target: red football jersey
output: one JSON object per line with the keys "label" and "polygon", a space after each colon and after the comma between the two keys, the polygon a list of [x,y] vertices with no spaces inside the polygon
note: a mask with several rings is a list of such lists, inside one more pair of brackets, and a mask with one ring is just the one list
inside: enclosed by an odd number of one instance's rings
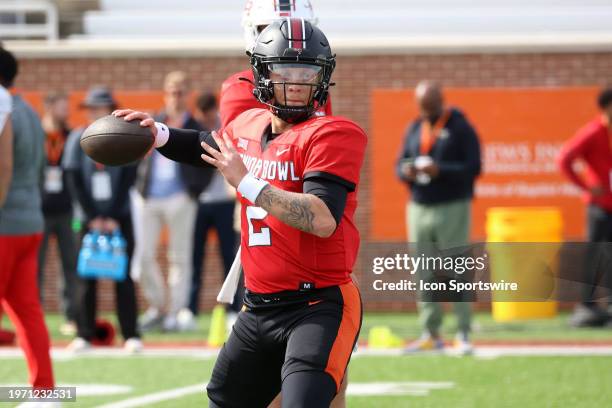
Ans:
{"label": "red football jersey", "polygon": [[[260,108],[267,109],[267,106],[258,101],[253,94],[254,87],[251,82],[255,81],[254,80],[253,72],[249,69],[235,74],[226,79],[221,86],[219,101],[219,113],[221,121],[221,127],[224,128],[241,113],[254,108]],[[318,116],[332,115],[331,97],[328,99],[324,107],[317,112]],[[241,77],[249,80],[250,82],[239,79]]]}
{"label": "red football jersey", "polygon": [[[305,284],[312,284],[319,288],[348,283],[357,256],[360,238],[353,219],[357,204],[357,190],[349,192],[344,213],[336,230],[329,238],[320,238],[287,225],[241,196],[241,259],[245,275],[245,287],[256,293],[270,293],[288,290],[298,290]],[[357,186],[366,148],[367,136],[359,126],[345,118],[328,116],[316,117],[295,125],[269,142],[263,152],[261,140],[271,122],[272,113],[263,109],[252,109],[238,116],[225,130],[232,139],[250,173],[269,182],[273,186],[291,192],[302,193],[304,176],[310,173],[324,172],[341,178]]]}

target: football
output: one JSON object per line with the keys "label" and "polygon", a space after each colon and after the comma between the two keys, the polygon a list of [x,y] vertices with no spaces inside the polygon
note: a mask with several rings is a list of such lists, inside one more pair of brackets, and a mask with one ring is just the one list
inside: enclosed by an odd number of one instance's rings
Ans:
{"label": "football", "polygon": [[108,115],[97,120],[88,126],[80,137],[80,146],[87,155],[95,161],[101,164],[115,166],[127,164],[141,159],[152,148],[154,141],[154,137],[150,129],[139,125],[140,120],[125,121],[123,118],[119,118],[112,115]]}

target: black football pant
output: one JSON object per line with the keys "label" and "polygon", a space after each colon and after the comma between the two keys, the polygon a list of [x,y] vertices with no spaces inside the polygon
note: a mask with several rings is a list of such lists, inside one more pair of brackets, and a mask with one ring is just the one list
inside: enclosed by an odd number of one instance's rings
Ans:
{"label": "black football pant", "polygon": [[360,295],[353,282],[342,285],[310,291],[306,293],[288,292],[265,295],[245,293],[245,305],[233,327],[232,333],[219,354],[207,390],[211,407],[234,408],[265,408],[281,392],[283,408],[328,408],[339,389],[360,330],[362,315]]}

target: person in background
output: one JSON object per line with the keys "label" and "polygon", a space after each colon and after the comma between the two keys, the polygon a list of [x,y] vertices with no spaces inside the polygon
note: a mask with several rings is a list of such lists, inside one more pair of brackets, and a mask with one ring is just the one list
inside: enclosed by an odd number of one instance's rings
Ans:
{"label": "person in background", "polygon": [[38,117],[32,108],[18,95],[11,96],[6,89],[12,87],[18,72],[18,62],[10,52],[0,47],[0,302],[15,327],[19,345],[23,350],[26,358],[29,374],[29,382],[36,389],[52,389],[55,385],[52,365],[49,351],[50,347],[49,336],[40,302],[37,281],[38,255],[44,224],[41,208],[40,187],[40,179],[44,163],[44,134]]}
{"label": "person in background", "polygon": [[[569,140],[563,146],[558,157],[558,164],[562,173],[583,192],[584,200],[588,203],[587,218],[588,241],[593,244],[588,247],[583,277],[580,281],[585,284],[582,296],[582,302],[576,306],[570,320],[572,326],[579,327],[600,326],[604,324],[612,325],[612,293],[612,273],[609,269],[609,265],[600,266],[599,263],[603,253],[602,243],[612,242],[612,155],[610,149],[612,133],[612,88],[607,88],[601,91],[597,99],[600,114],[583,127]],[[595,289],[601,279],[608,290],[607,310],[602,309],[594,299]],[[587,165],[584,179],[577,173],[573,166],[579,159]]]}
{"label": "person in background", "polygon": [[[105,166],[95,162],[84,153],[80,147],[80,137],[85,128],[80,128],[71,132],[66,145],[63,163],[69,189],[80,205],[85,215],[85,233],[95,230],[104,233],[110,233],[119,230],[126,241],[128,260],[132,256],[134,244],[129,198],[129,191],[136,177],[136,165],[116,166]],[[79,309],[77,321],[77,337],[69,344],[69,349],[76,352],[90,348],[95,335],[96,321],[96,301],[97,279],[78,278],[77,302]],[[115,282],[117,310],[121,332],[125,340],[124,347],[128,352],[139,352],[143,347],[137,327],[137,308],[134,284],[128,271],[125,280]],[[89,90],[81,106],[86,109],[90,123],[111,113],[118,106],[109,89],[96,85]]]}
{"label": "person in background", "polygon": [[[237,235],[233,228],[235,203],[236,199],[235,192],[225,181],[221,173],[215,172],[211,182],[199,197],[199,201],[194,234],[193,273],[190,296],[189,307],[193,314],[197,315],[199,311],[198,301],[201,287],[206,243],[209,230],[214,228],[218,236],[225,277],[227,276],[237,250]],[[219,122],[217,98],[212,92],[204,92],[197,98],[194,116],[204,131],[212,131],[218,129]],[[238,290],[233,304],[228,309],[228,323],[232,325],[242,305],[243,290]]]}
{"label": "person in background", "polygon": [[[470,222],[474,183],[481,170],[480,145],[475,131],[463,114],[458,110],[444,105],[443,91],[440,85],[431,81],[422,81],[417,86],[415,92],[420,115],[408,128],[396,168],[399,179],[405,183],[411,192],[411,198],[407,206],[407,216],[409,240],[418,246],[435,246],[438,251],[467,244],[469,240]],[[443,348],[443,343],[440,333],[442,321],[442,304],[432,301],[431,293],[421,292],[418,306],[423,329],[422,337],[408,346],[406,351],[411,352]],[[458,331],[455,341],[455,349],[462,354],[469,354],[472,350],[469,335],[471,324],[471,307],[467,299],[453,303],[458,320]],[[430,271],[420,271],[422,280],[430,280],[434,278]]]}
{"label": "person in background", "polygon": [[[194,329],[196,324],[192,313],[188,308],[189,294],[192,277],[193,236],[197,206],[197,198],[210,180],[213,173],[211,169],[201,169],[185,164],[180,164],[169,160],[154,150],[138,165],[138,176],[136,181],[133,208],[135,219],[137,242],[133,264],[133,276],[140,284],[149,307],[139,321],[142,332],[160,328],[165,331],[182,331]],[[155,118],[177,128],[200,130],[200,126],[189,111],[188,100],[190,92],[188,77],[183,71],[173,71],[166,76],[164,84],[164,110]],[[169,271],[168,276],[169,298],[167,303],[166,291],[160,267],[156,258],[156,254],[161,230],[165,224],[168,229],[168,253]]]}
{"label": "person in background", "polygon": [[44,277],[44,270],[49,238],[54,235],[58,244],[62,267],[63,275],[62,307],[65,320],[59,330],[65,335],[74,335],[76,331],[77,306],[76,301],[76,268],[77,246],[75,234],[72,228],[73,209],[72,204],[72,198],[66,184],[66,178],[61,164],[66,141],[70,131],[68,124],[68,100],[65,94],[58,93],[51,93],[44,98],[44,114],[42,120],[42,125],[46,135],[45,147],[47,160],[42,187],[42,208],[45,221],[45,228],[39,256],[39,264],[38,279],[42,300]]}

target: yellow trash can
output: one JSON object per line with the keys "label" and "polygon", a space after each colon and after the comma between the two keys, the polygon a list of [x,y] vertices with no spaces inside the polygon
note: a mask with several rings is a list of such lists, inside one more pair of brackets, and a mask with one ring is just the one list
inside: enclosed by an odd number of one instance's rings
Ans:
{"label": "yellow trash can", "polygon": [[[523,300],[531,294],[535,299],[548,298],[550,294],[554,294],[555,276],[557,265],[557,256],[562,240],[562,217],[559,209],[550,207],[496,207],[488,210],[486,228],[492,281],[504,280],[508,282],[518,282],[520,290],[516,296]],[[506,293],[502,295],[493,293],[492,313],[495,320],[502,322],[525,319],[551,318],[557,315],[557,302],[553,300],[549,301],[506,301],[512,299],[512,295]],[[542,242],[547,244],[541,246],[527,245],[504,245],[495,243],[511,243],[509,242],[522,243]]]}

